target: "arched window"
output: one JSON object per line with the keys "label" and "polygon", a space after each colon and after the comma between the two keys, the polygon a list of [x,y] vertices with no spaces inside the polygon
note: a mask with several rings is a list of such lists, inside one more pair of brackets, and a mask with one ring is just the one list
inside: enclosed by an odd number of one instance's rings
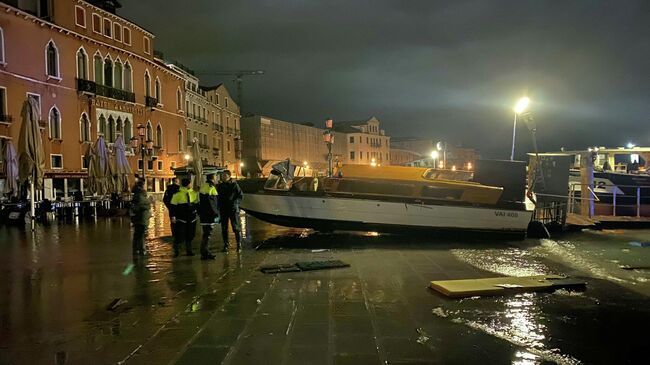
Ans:
{"label": "arched window", "polygon": [[46,72],[48,76],[59,77],[59,67],[58,50],[56,46],[51,39],[46,46]]}
{"label": "arched window", "polygon": [[127,61],[124,66],[124,90],[131,92],[133,91],[132,80],[132,70],[130,65]]}
{"label": "arched window", "polygon": [[[123,122],[121,118],[122,117],[118,117],[116,124],[116,138],[117,140],[117,136],[123,135],[124,131],[123,130]],[[127,143],[126,141],[125,143]]]}
{"label": "arched window", "polygon": [[84,49],[80,48],[77,53],[77,78],[85,80],[88,80],[88,58],[86,53]]}
{"label": "arched window", "polygon": [[153,129],[151,123],[152,122],[148,122],[147,124],[146,131],[146,137],[147,141],[153,141]]}
{"label": "arched window", "polygon": [[108,127],[106,139],[107,142],[114,142],[115,140],[115,121],[112,116],[109,116],[108,123]]}
{"label": "arched window", "polygon": [[155,83],[155,94],[154,96],[157,100],[160,105],[162,103],[161,96],[161,86],[160,82],[158,78],[156,78]]}
{"label": "arched window", "polygon": [[90,133],[90,123],[86,114],[82,112],[82,115],[80,119],[80,133],[81,141],[84,142],[88,142],[91,140]]}
{"label": "arched window", "polygon": [[182,93],[180,89],[177,89],[177,100],[176,98],[177,106],[177,110],[182,110]]}
{"label": "arched window", "polygon": [[124,123],[124,141],[127,145],[133,136],[132,131],[132,125],[131,121],[127,118]]}
{"label": "arched window", "polygon": [[164,146],[163,145],[163,133],[162,128],[160,124],[159,123],[156,129],[156,145],[160,147]]}
{"label": "arched window", "polygon": [[183,144],[184,140],[183,138],[183,134],[182,130],[179,130],[178,133],[178,150],[179,152],[183,151]]}
{"label": "arched window", "polygon": [[51,139],[61,139],[61,119],[60,114],[57,108],[53,106],[49,113],[49,133]]}
{"label": "arched window", "polygon": [[98,131],[100,135],[106,135],[107,127],[106,119],[105,118],[103,114],[101,114],[98,119]]}
{"label": "arched window", "polygon": [[148,71],[145,71],[144,77],[145,87],[145,96],[151,96],[150,83],[150,77]]}
{"label": "arched window", "polygon": [[116,60],[114,65],[113,74],[113,83],[114,87],[119,89],[123,89],[123,72],[122,63],[118,60]]}
{"label": "arched window", "polygon": [[103,65],[103,60],[100,53],[96,53],[94,56],[94,80],[96,84],[103,84],[103,74],[104,70]]}
{"label": "arched window", "polygon": [[105,59],[104,60],[104,85],[111,87],[113,86],[113,64],[111,58],[107,55]]}

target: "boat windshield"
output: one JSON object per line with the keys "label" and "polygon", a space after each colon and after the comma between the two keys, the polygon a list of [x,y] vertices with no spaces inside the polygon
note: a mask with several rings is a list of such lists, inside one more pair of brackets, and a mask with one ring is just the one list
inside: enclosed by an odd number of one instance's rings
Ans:
{"label": "boat windshield", "polygon": [[465,181],[470,181],[473,177],[473,171],[458,171],[439,169],[427,169],[422,176],[424,179],[433,180],[442,180]]}
{"label": "boat windshield", "polygon": [[271,190],[279,190],[288,191],[290,187],[290,183],[289,183],[285,180],[283,176],[274,174],[272,172],[268,178],[264,186],[264,189]]}

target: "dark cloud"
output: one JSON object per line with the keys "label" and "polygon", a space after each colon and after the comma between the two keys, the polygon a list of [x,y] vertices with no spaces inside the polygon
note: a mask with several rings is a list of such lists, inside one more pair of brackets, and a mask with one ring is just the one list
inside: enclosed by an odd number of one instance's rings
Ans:
{"label": "dark cloud", "polygon": [[[167,0],[124,0],[122,14],[157,34],[155,45],[171,60],[178,60],[197,71],[205,84],[231,80],[210,76],[209,71],[239,69],[265,69],[266,75],[245,80],[247,110],[283,119],[321,122],[327,115],[339,120],[356,119],[373,115],[380,118],[389,134],[395,136],[413,135],[447,139],[452,142],[479,148],[486,155],[505,158],[508,154],[512,124],[511,107],[517,97],[525,93],[533,99],[532,107],[538,124],[540,145],[544,149],[593,145],[621,145],[630,140],[650,146],[650,84],[647,80],[650,73],[650,1],[504,1],[467,0],[445,1],[332,0],[236,1],[195,0],[183,2]],[[530,150],[530,139],[522,125],[519,132],[519,151]]]}

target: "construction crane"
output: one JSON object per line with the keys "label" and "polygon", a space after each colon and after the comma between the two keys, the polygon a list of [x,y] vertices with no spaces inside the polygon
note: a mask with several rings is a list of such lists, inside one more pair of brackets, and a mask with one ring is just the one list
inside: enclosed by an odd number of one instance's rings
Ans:
{"label": "construction crane", "polygon": [[233,70],[229,71],[219,71],[200,73],[206,75],[229,76],[234,76],[236,84],[237,90],[237,99],[239,106],[241,115],[244,116],[244,109],[243,86],[243,80],[244,76],[257,76],[264,75],[265,71],[263,70]]}

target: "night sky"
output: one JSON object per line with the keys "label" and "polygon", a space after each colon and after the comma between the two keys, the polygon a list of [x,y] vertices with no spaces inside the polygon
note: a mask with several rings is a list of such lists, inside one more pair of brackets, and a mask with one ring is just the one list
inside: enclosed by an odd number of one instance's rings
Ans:
{"label": "night sky", "polygon": [[[430,137],[477,148],[485,157],[509,158],[514,104],[523,93],[532,99],[531,107],[538,127],[538,139],[541,150],[598,146],[620,146],[630,142],[650,146],[650,1],[536,1],[492,1],[283,0],[273,1],[157,0],[123,0],[119,14],[152,31],[157,37],[154,45],[169,60],[177,60],[195,70],[205,86],[225,81],[234,97],[235,89],[231,79],[206,74],[213,70],[264,69],[267,75],[248,78],[245,82],[246,110],[290,121],[310,121],[320,126],[328,115],[337,120],[356,120],[376,115],[389,135]],[[532,150],[531,139],[524,124],[519,126],[517,147],[520,154]]]}

